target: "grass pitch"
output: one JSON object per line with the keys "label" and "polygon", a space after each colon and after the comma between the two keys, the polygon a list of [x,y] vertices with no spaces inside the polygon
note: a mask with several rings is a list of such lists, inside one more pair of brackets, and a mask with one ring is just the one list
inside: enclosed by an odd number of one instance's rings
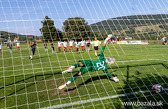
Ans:
{"label": "grass pitch", "polygon": [[[7,46],[3,46],[3,50],[0,56],[0,108],[23,109],[29,109],[46,107],[77,102],[81,100],[89,100],[97,98],[101,99],[97,101],[93,101],[85,103],[74,104],[69,106],[61,107],[59,108],[101,108],[123,108],[128,106],[123,106],[121,102],[131,101],[135,102],[139,100],[140,101],[150,101],[155,102],[160,101],[164,104],[162,106],[158,106],[158,108],[166,108],[168,99],[167,97],[168,95],[167,91],[162,91],[161,93],[157,94],[153,92],[141,93],[136,94],[133,92],[138,92],[147,90],[151,90],[152,86],[155,84],[161,84],[164,88],[168,88],[168,61],[168,55],[167,46],[161,45],[113,45],[111,44],[107,45],[105,52],[105,57],[111,56],[116,59],[116,63],[109,67],[108,71],[115,75],[120,79],[120,83],[116,83],[109,79],[103,71],[93,72],[89,72],[79,77],[71,84],[63,90],[59,90],[56,88],[71,78],[79,69],[75,69],[73,73],[61,74],[62,71],[80,60],[85,59],[97,60],[99,58],[95,56],[93,48],[89,53],[87,52],[77,54],[74,47],[73,53],[65,52],[58,53],[57,47],[55,53],[51,53],[51,50],[48,46],[49,50],[47,54],[44,49],[43,44],[38,44],[40,48],[39,50],[37,49],[32,61],[28,59],[30,54],[30,49],[26,50],[27,45],[21,45],[21,51],[17,51],[15,46],[13,48],[13,52],[11,55]],[[102,100],[101,98],[109,96],[117,95],[119,94],[124,94],[126,95],[121,97],[115,98],[110,98]],[[137,105],[135,106],[129,106],[129,108],[138,108],[142,107]],[[152,108],[149,106],[143,106],[146,108]]]}

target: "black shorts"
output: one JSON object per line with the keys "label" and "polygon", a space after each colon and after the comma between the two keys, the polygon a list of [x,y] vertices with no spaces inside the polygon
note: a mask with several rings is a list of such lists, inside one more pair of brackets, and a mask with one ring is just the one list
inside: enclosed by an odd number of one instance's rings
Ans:
{"label": "black shorts", "polygon": [[30,50],[32,51],[33,55],[35,54],[35,49]]}
{"label": "black shorts", "polygon": [[55,50],[55,47],[52,47],[53,50]]}
{"label": "black shorts", "polygon": [[94,46],[94,50],[98,50],[98,46]]}
{"label": "black shorts", "polygon": [[87,44],[87,47],[90,47],[90,44]]}

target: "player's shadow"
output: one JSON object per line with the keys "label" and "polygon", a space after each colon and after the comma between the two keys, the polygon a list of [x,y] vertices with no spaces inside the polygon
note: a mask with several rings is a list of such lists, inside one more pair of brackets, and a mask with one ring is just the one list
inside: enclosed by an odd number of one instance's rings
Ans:
{"label": "player's shadow", "polygon": [[33,59],[38,59],[43,58],[50,57],[52,56],[47,56],[49,55],[45,56],[36,57]]}
{"label": "player's shadow", "polygon": [[[58,72],[55,73],[50,73],[42,75],[44,74],[36,74],[31,76],[24,79],[22,79],[18,81],[16,81],[12,83],[8,84],[4,86],[0,87],[0,90],[4,90],[5,87],[9,87],[13,85],[18,83],[23,82],[26,84],[26,88],[27,88],[34,85],[37,83],[38,85],[38,82],[48,79],[52,77],[57,74],[62,74]],[[25,87],[18,89],[15,91],[5,96],[7,96],[8,97],[15,94],[16,93],[20,91],[25,90]],[[29,84],[28,80],[29,81],[33,83],[27,85],[28,82]],[[2,98],[0,98],[0,101],[6,98],[4,97]],[[44,77],[45,75],[45,79]],[[36,83],[35,82],[36,80]]]}
{"label": "player's shadow", "polygon": [[110,78],[106,75],[102,75],[104,76],[98,76],[92,77],[87,80],[84,82],[73,88],[71,88],[63,91],[67,92],[72,91],[76,89],[89,83],[93,81],[99,80],[102,79],[108,79]]}

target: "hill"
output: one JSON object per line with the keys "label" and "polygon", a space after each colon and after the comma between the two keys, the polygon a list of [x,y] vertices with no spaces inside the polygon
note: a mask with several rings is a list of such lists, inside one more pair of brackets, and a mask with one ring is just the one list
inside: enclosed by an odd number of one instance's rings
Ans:
{"label": "hill", "polygon": [[[157,15],[139,15],[125,16],[113,18],[101,21],[90,25],[91,29],[92,32],[107,33],[111,33],[113,31],[119,31],[135,29],[136,27],[147,26],[155,25],[159,25],[158,28],[161,25],[166,25],[164,24],[168,23],[168,14],[159,14]],[[156,28],[155,30],[157,31],[158,29]]]}
{"label": "hill", "polygon": [[1,38],[5,39],[3,40],[8,39],[9,36],[12,41],[15,37],[19,37],[20,40],[25,40],[27,36],[28,37],[36,37],[33,35],[23,35],[15,33],[8,32],[4,31],[0,31],[0,38]]}

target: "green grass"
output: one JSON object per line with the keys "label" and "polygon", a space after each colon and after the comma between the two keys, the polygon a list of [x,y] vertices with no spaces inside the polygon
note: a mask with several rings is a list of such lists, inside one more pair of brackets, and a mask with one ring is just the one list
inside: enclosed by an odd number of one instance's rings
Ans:
{"label": "green grass", "polygon": [[[30,49],[26,50],[27,45],[21,45],[21,52],[18,52],[15,47],[12,54],[10,54],[8,48],[5,46],[3,46],[3,51],[0,55],[0,108],[25,109],[30,108],[39,108],[73,102],[81,100],[86,100],[94,98],[104,97],[119,94],[124,94],[142,91],[147,90],[151,90],[153,84],[161,84],[164,88],[168,87],[167,85],[168,79],[167,72],[168,74],[168,55],[167,46],[161,45],[107,45],[105,52],[105,57],[111,56],[115,58],[117,62],[113,65],[109,67],[108,71],[118,76],[121,82],[116,83],[108,79],[108,78],[102,71],[94,72],[89,72],[79,77],[71,84],[66,89],[62,90],[57,89],[58,86],[64,83],[74,75],[79,69],[75,69],[73,73],[68,73],[64,75],[61,74],[61,71],[82,59],[89,59],[96,60],[99,58],[94,56],[94,51],[91,49],[90,53],[85,52],[85,53],[76,54],[74,49],[74,53],[68,53],[70,52],[63,53],[59,53],[56,47],[56,53],[51,53],[51,49],[49,49],[49,53],[44,52],[43,44],[38,44],[40,48],[39,50],[37,49],[32,61],[28,59],[30,54]],[[162,101],[164,105],[161,107],[166,108],[168,99],[167,96],[168,96],[166,90],[158,94],[151,92],[136,94],[128,95],[124,97],[114,98],[92,102],[84,104],[75,105],[63,108],[87,108],[91,109],[95,107],[96,108],[106,108],[110,109],[117,108],[124,108],[120,101],[151,101],[155,102],[158,101]],[[131,108],[140,108],[140,106],[132,106]],[[127,83],[127,76],[129,81]]]}

